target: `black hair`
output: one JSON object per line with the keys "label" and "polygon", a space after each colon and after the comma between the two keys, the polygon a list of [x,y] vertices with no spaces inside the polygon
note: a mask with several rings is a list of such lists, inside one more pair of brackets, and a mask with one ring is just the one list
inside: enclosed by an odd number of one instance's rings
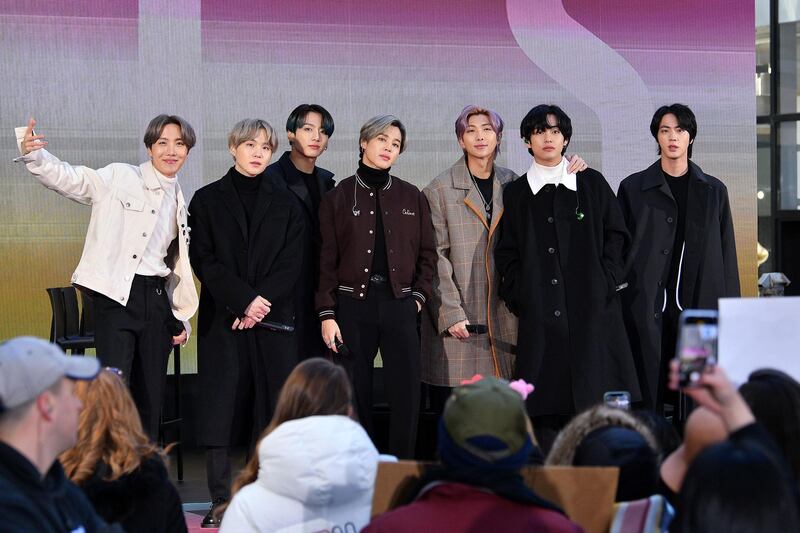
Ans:
{"label": "black hair", "polygon": [[800,479],[800,383],[782,372],[771,369],[762,369],[754,372],[749,376],[748,381],[739,388],[741,394],[751,409],[756,419],[772,436],[783,455],[783,459],[790,465],[794,479]]}
{"label": "black hair", "polygon": [[650,429],[659,447],[659,452],[663,458],[667,457],[680,446],[681,442],[680,436],[674,426],[662,415],[652,410],[636,410],[631,413]]}
{"label": "black hair", "polygon": [[800,531],[800,520],[791,480],[782,472],[780,467],[759,447],[749,444],[726,441],[704,449],[694,460],[689,467],[680,492],[676,529],[682,533],[698,533],[722,531],[735,531],[739,533],[774,531]]}
{"label": "black hair", "polygon": [[[572,133],[571,121],[569,117],[560,107],[550,104],[541,104],[531,109],[522,120],[520,127],[520,134],[523,140],[527,143],[530,139],[532,134],[542,132],[548,129],[558,128],[561,132],[566,142],[570,141]],[[556,125],[550,125],[547,119],[548,115],[553,115],[556,120]],[[566,152],[567,146],[566,143],[562,151],[562,155]],[[533,155],[531,148],[529,147],[528,152]]]}
{"label": "black hair", "polygon": [[658,143],[658,131],[660,127],[661,121],[665,115],[672,114],[676,117],[680,128],[688,132],[690,137],[690,143],[688,147],[688,158],[692,157],[693,142],[697,133],[697,127],[696,118],[693,112],[688,106],[678,103],[672,103],[674,104],[661,106],[655,113],[651,121],[650,130],[657,143],[657,154],[661,156],[661,149]]}
{"label": "black hair", "polygon": [[304,121],[308,114],[313,112],[321,115],[322,119],[322,129],[329,137],[333,135],[334,129],[334,122],[332,116],[325,108],[317,104],[301,104],[294,109],[290,114],[286,123],[286,131],[294,133],[302,126]]}

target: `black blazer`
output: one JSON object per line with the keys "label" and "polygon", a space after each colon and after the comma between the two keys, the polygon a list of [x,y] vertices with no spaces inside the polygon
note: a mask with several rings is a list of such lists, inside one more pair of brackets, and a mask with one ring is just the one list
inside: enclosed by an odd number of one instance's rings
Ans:
{"label": "black blazer", "polygon": [[[629,231],[633,239],[626,261],[626,281],[629,285],[621,294],[634,356],[643,367],[644,373],[640,378],[651,398],[645,400],[655,403],[661,354],[662,312],[677,222],[677,205],[663,176],[659,160],[649,167],[624,179],[618,189],[618,199]],[[739,297],[740,287],[734,231],[727,188],[720,180],[703,172],[700,167],[690,161],[685,234],[685,247],[679,282],[679,299],[684,309],[716,309],[719,297]]]}

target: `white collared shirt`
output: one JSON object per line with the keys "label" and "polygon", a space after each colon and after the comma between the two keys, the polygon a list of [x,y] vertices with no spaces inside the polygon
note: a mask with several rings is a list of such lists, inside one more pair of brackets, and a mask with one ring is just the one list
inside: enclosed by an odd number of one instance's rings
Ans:
{"label": "white collared shirt", "polygon": [[526,175],[529,186],[534,195],[538,193],[545,185],[551,184],[556,186],[562,185],[573,191],[577,191],[576,174],[567,172],[568,162],[563,156],[561,161],[558,165],[551,167],[540,165],[534,159],[531,166]]}
{"label": "white collared shirt", "polygon": [[167,277],[170,273],[170,269],[165,262],[169,246],[178,234],[178,230],[176,221],[177,209],[176,183],[177,177],[166,178],[154,168],[154,172],[161,186],[162,191],[160,208],[158,210],[158,220],[152,231],[143,254],[142,259],[136,270],[136,274],[151,276]]}

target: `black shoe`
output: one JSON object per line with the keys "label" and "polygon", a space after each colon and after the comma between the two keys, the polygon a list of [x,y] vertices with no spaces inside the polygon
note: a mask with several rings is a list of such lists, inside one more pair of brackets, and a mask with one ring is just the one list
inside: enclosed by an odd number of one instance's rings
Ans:
{"label": "black shoe", "polygon": [[211,509],[210,509],[203,519],[201,524],[201,528],[219,528],[221,524],[222,517],[221,513],[218,517],[215,516],[215,512],[220,505],[227,502],[227,500],[223,498],[217,498],[212,501]]}

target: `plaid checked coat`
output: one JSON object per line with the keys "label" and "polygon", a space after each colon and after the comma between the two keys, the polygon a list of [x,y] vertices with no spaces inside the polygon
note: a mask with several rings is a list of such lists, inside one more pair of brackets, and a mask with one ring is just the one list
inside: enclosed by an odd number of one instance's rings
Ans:
{"label": "plaid checked coat", "polygon": [[[493,185],[491,228],[487,223],[481,198],[469,175],[463,156],[454,165],[434,179],[423,191],[430,205],[436,240],[437,268],[432,295],[423,312],[421,328],[421,380],[429,384],[452,387],[477,373],[506,378],[512,377],[517,335],[517,319],[498,298],[498,281],[495,270],[493,252],[498,224],[503,213],[503,186],[515,178],[516,174],[509,170],[495,165],[495,177]],[[467,318],[471,324],[483,324],[489,327],[489,334],[473,335],[463,341],[447,335],[447,329],[454,324]]]}

